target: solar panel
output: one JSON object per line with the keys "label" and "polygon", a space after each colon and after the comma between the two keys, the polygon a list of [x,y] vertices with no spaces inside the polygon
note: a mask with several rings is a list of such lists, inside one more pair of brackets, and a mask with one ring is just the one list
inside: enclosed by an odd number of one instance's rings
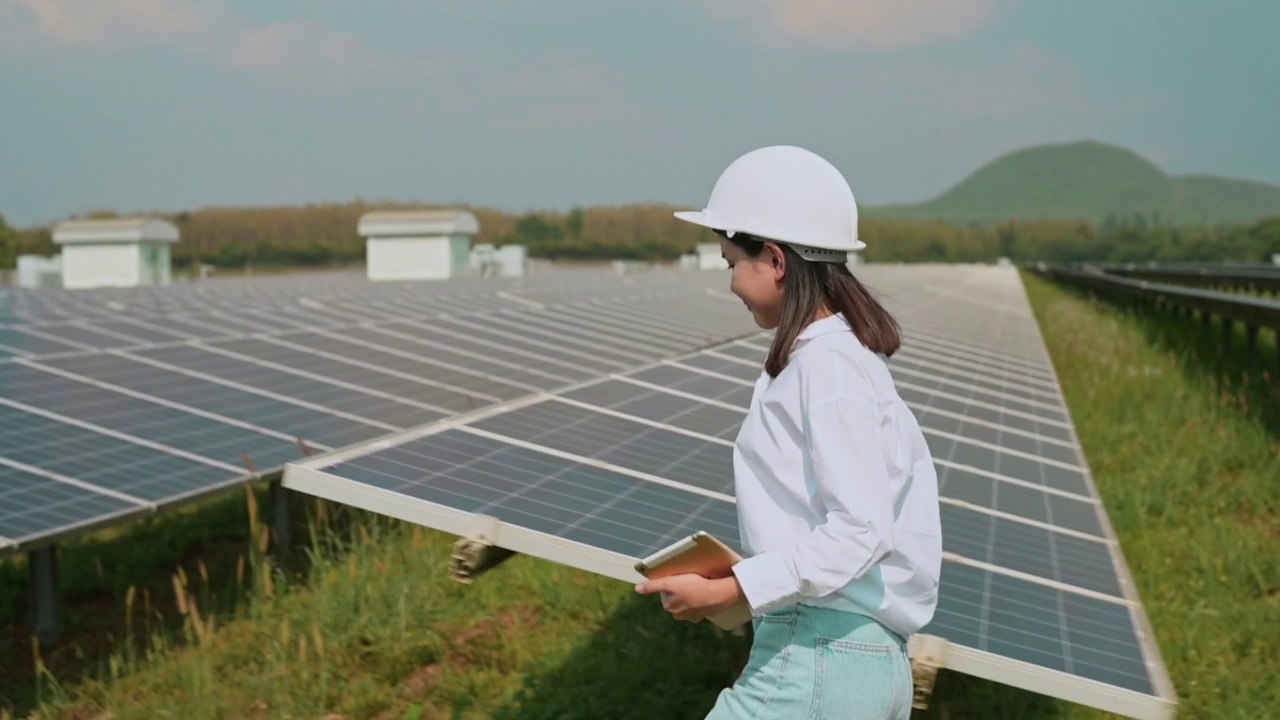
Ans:
{"label": "solar panel", "polygon": [[[5,292],[0,302],[0,424],[0,551],[30,549],[85,529],[156,510],[238,484],[250,474],[247,464],[265,474],[310,450],[326,451],[372,440],[391,432],[621,371],[712,339],[718,342],[751,330],[750,320],[730,315],[730,302],[705,294],[713,280],[700,274],[659,271],[621,285],[612,272],[574,271],[518,280],[464,280],[435,283],[375,283],[347,274],[176,284],[162,288]],[[684,329],[667,335],[645,324],[677,309],[668,319]],[[557,311],[582,307],[575,320],[564,320]]]}
{"label": "solar panel", "polygon": [[[867,268],[863,271],[905,327],[909,350],[889,364],[904,397],[919,415],[939,471],[944,544],[941,598],[935,619],[912,643],[916,657],[943,640],[937,662],[946,667],[1136,717],[1168,717],[1174,694],[1085,463],[1016,272],[997,268]],[[696,529],[708,530],[738,548],[731,459],[732,444],[770,339],[757,335],[513,403],[509,403],[286,466],[285,486],[466,536],[482,516],[498,520],[496,545],[630,582],[636,581],[634,560]]]}
{"label": "solar panel", "polygon": [[88,529],[94,522],[103,523],[115,522],[151,511],[146,502],[90,489],[68,482],[53,482],[46,471],[36,472],[36,468],[10,460],[0,460],[4,481],[0,488],[0,527],[5,527],[5,536],[0,539],[0,549],[15,549],[25,540],[62,532],[69,528]]}

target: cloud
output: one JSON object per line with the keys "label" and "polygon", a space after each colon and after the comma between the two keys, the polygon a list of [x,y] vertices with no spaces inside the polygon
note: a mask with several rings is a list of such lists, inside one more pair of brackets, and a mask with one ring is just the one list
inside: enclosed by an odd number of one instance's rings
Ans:
{"label": "cloud", "polygon": [[875,81],[886,91],[912,87],[905,101],[909,103],[922,103],[933,111],[966,118],[1012,118],[1035,113],[1050,112],[1076,120],[1098,116],[1099,109],[1084,95],[1074,66],[1029,43],[1013,46],[1007,55],[996,60],[962,65],[933,63],[907,66],[877,76]]}
{"label": "cloud", "polygon": [[153,43],[176,43],[192,38],[216,22],[217,18],[227,13],[225,6],[217,2],[200,5],[184,0],[91,0],[87,2],[75,2],[71,0],[0,0],[0,18],[7,29],[5,40],[25,35],[29,38],[38,36],[62,46],[79,48],[110,49]]}
{"label": "cloud", "polygon": [[555,129],[583,128],[608,122],[620,125],[627,123],[657,123],[658,119],[653,111],[631,100],[623,91],[624,79],[606,65],[591,62],[571,52],[556,50],[521,60],[518,66],[498,71],[483,82],[475,83],[480,98],[495,102],[508,111],[496,113],[490,122],[496,127],[527,132]]}
{"label": "cloud", "polygon": [[240,38],[227,57],[228,64],[238,69],[253,71],[280,72],[321,63],[340,65],[352,64],[367,56],[376,61],[384,60],[382,56],[365,48],[359,38],[349,33],[335,31],[309,20],[297,19],[249,31]]}
{"label": "cloud", "polygon": [[308,19],[298,18],[256,27],[220,0],[197,3],[193,0],[0,0],[0,46],[35,52],[46,42],[58,47],[94,52],[123,51],[151,45],[168,46],[189,56],[204,56],[227,68],[314,89],[333,89],[356,82],[390,81],[406,73],[431,74],[440,72],[445,63],[444,54],[427,48],[398,57],[365,43],[360,37]]}
{"label": "cloud", "polygon": [[480,117],[492,127],[524,134],[602,126],[606,123],[632,127],[641,122],[658,123],[656,113],[639,105],[623,91],[626,80],[606,65],[585,59],[570,51],[560,50],[519,57],[496,66],[493,54],[465,47],[450,49],[419,44],[404,50],[381,48],[361,36],[303,16],[256,23],[237,13],[226,0],[0,0],[0,54],[33,56],[63,53],[92,56],[158,47],[228,69],[250,79],[262,79],[301,93],[336,94],[351,90],[393,86],[409,90],[396,96],[400,106],[425,113]]}
{"label": "cloud", "polygon": [[705,0],[707,10],[714,18],[744,24],[750,38],[759,43],[772,46],[795,44],[836,48],[903,49],[964,37],[986,24],[996,15],[998,0]]}
{"label": "cloud", "polygon": [[443,73],[449,66],[447,54],[429,48],[417,49],[411,54],[397,55],[369,45],[356,34],[332,29],[309,19],[294,19],[263,27],[248,30],[237,35],[222,58],[224,64],[236,70],[269,75],[281,80],[323,89],[334,90],[360,83],[378,83],[409,76],[420,78]]}
{"label": "cloud", "polygon": [[606,94],[616,79],[606,77],[609,72],[602,66],[593,64],[569,52],[558,50],[522,59],[518,66],[500,73],[497,79],[492,81],[491,92],[498,95],[516,98],[558,100],[570,100]]}

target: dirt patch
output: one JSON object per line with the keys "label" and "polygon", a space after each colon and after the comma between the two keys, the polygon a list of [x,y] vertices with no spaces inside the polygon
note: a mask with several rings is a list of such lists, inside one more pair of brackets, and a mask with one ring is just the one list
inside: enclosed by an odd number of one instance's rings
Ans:
{"label": "dirt patch", "polygon": [[400,697],[406,700],[415,700],[424,698],[429,691],[438,683],[443,673],[443,667],[438,663],[434,663],[420,667],[404,680],[400,684],[398,691]]}
{"label": "dirt patch", "polygon": [[504,638],[509,638],[523,629],[532,626],[535,621],[535,612],[528,607],[517,606],[476,622],[471,626],[454,632],[446,649],[443,664],[452,670],[463,673],[478,665],[486,664],[491,659],[493,653],[500,651]]}
{"label": "dirt patch", "polygon": [[64,717],[68,720],[115,720],[115,715],[109,711],[104,711],[100,709],[86,705],[81,705],[74,708]]}
{"label": "dirt patch", "polygon": [[442,710],[430,703],[411,703],[406,705],[397,703],[397,705],[373,716],[372,720],[403,720],[410,710],[417,708],[421,710],[420,720],[448,720],[456,716],[452,713]]}
{"label": "dirt patch", "polygon": [[256,718],[265,717],[270,709],[269,703],[264,699],[257,699],[250,705],[249,710],[250,717]]}
{"label": "dirt patch", "polygon": [[1254,530],[1265,537],[1280,541],[1280,519],[1266,509],[1258,510],[1251,510],[1246,508],[1237,513],[1237,518],[1241,524]]}
{"label": "dirt patch", "polygon": [[[397,687],[398,700],[393,707],[376,716],[374,720],[398,720],[404,716],[406,702],[415,707],[426,699],[441,682],[446,672],[463,675],[478,667],[489,666],[502,661],[503,645],[506,639],[535,624],[536,614],[531,608],[520,606],[502,611],[492,616],[475,620],[469,625],[461,628],[439,627],[439,632],[447,641],[438,660],[418,667],[400,681]],[[449,716],[428,703],[422,706],[424,719]]]}

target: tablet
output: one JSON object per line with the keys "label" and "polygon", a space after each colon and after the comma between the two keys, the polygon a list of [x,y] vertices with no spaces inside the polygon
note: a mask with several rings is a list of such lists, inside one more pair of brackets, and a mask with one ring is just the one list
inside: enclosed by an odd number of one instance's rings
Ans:
{"label": "tablet", "polygon": [[[691,573],[710,578],[723,578],[732,574],[732,567],[742,559],[740,555],[709,533],[699,531],[656,552],[636,563],[635,570],[648,579],[654,579],[674,575]],[[750,607],[743,601],[731,608],[707,618],[723,630],[733,629],[751,620]]]}

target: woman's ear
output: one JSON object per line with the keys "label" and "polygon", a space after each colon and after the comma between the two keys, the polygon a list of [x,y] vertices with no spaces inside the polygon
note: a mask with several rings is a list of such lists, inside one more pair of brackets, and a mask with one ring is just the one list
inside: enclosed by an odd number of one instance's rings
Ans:
{"label": "woman's ear", "polygon": [[781,283],[785,277],[786,267],[786,255],[778,244],[771,242],[766,242],[764,246],[765,250],[769,255],[770,268],[775,282]]}

